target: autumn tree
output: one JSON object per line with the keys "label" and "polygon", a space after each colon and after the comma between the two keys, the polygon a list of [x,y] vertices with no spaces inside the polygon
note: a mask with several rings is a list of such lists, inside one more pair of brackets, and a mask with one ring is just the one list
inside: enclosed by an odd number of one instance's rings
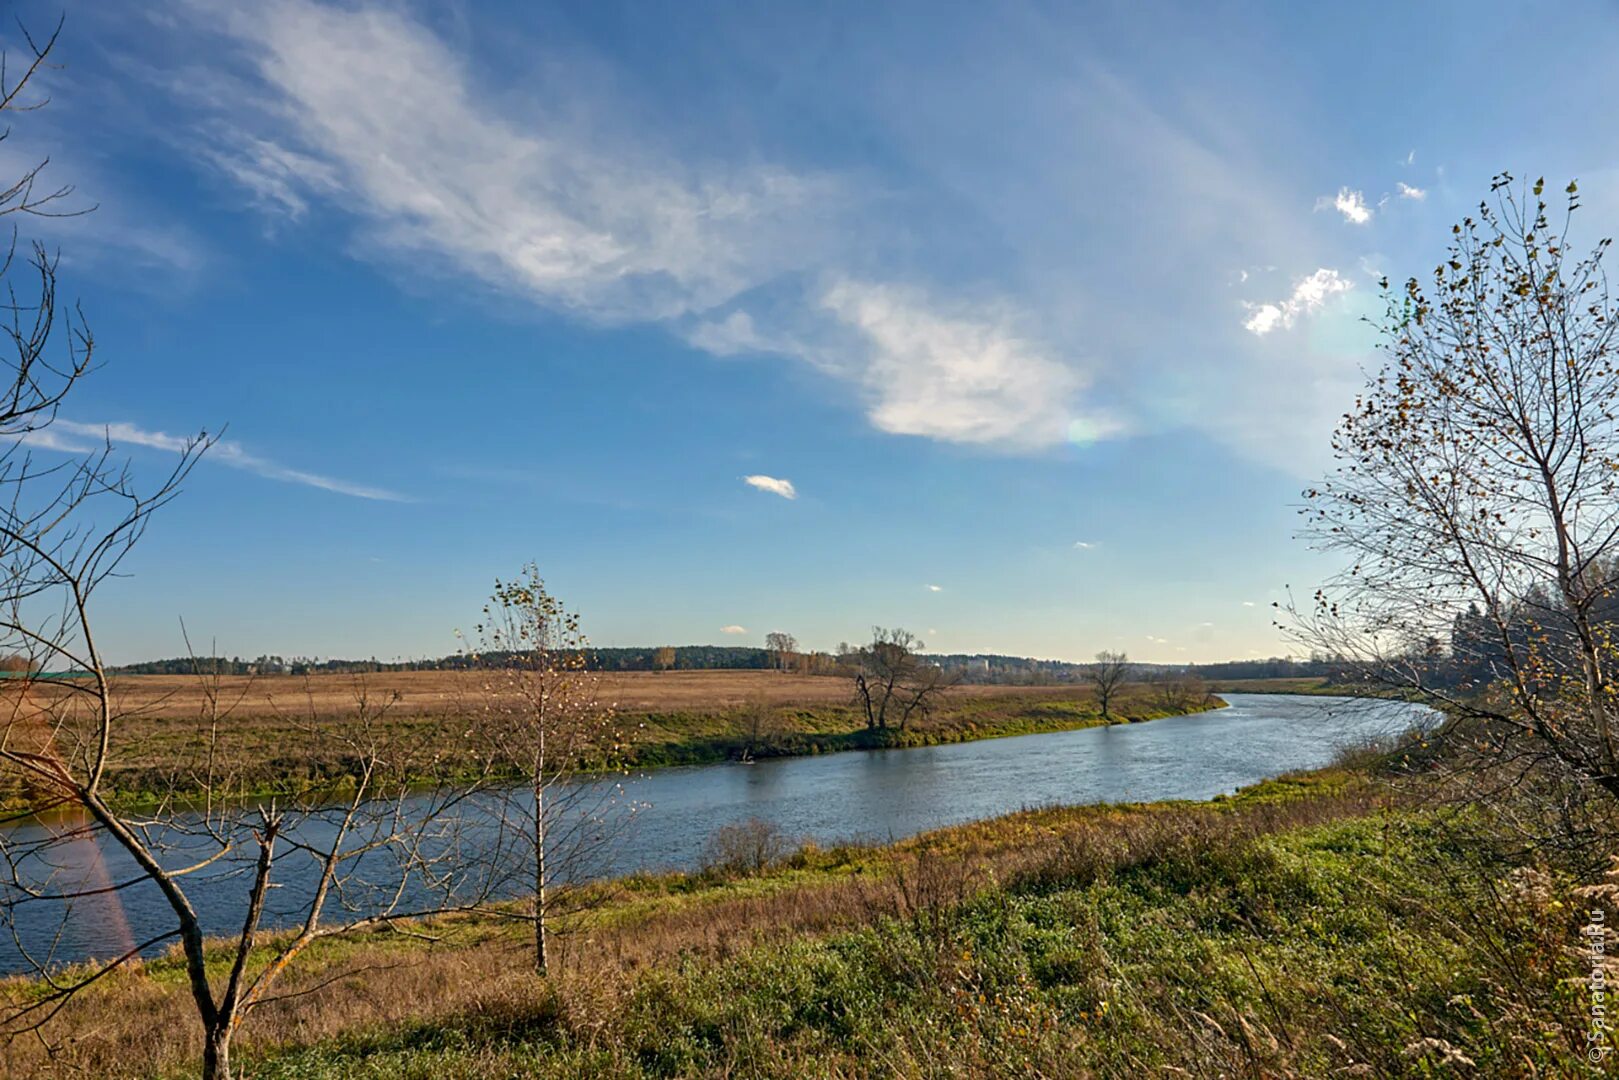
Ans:
{"label": "autumn tree", "polygon": [[765,647],[769,655],[771,663],[778,671],[786,672],[797,654],[798,644],[793,635],[782,632],[770,632],[765,639]]}
{"label": "autumn tree", "polygon": [[672,669],[675,665],[677,657],[677,650],[670,646],[655,648],[652,655],[653,668],[657,671],[666,671]]}
{"label": "autumn tree", "polygon": [[1131,670],[1130,661],[1124,652],[1103,651],[1096,654],[1094,662],[1085,668],[1085,678],[1094,691],[1101,714],[1104,719],[1112,719],[1111,708],[1120,690],[1128,680]]}
{"label": "autumn tree", "polygon": [[845,658],[855,690],[855,698],[870,732],[904,731],[912,719],[925,719],[943,695],[956,685],[956,678],[920,655],[924,645],[914,634],[899,628],[889,629],[874,627],[871,642],[858,648],[845,648]]}
{"label": "autumn tree", "polygon": [[549,939],[559,917],[577,910],[587,894],[580,889],[621,831],[629,808],[616,805],[619,788],[609,780],[585,774],[616,764],[623,755],[622,735],[615,710],[601,699],[599,680],[588,664],[589,646],[578,616],[548,591],[535,565],[530,564],[512,581],[498,581],[478,627],[477,651],[502,657],[500,664],[480,669],[484,676],[481,732],[496,768],[522,776],[522,784],[506,790],[499,815],[503,832],[515,843],[527,868],[532,897],[525,918],[531,924],[533,965],[537,973],[546,975],[551,962]]}
{"label": "autumn tree", "polygon": [[[1287,605],[1288,628],[1316,651],[1345,658],[1363,681],[1447,707],[1486,759],[1530,758],[1619,796],[1613,611],[1619,573],[1619,373],[1614,354],[1615,315],[1603,263],[1609,240],[1581,252],[1570,238],[1580,201],[1575,183],[1568,184],[1558,211],[1548,205],[1543,180],[1525,186],[1502,174],[1477,212],[1453,227],[1446,255],[1427,279],[1384,284],[1385,314],[1375,322],[1384,360],[1333,436],[1336,467],[1307,497],[1305,533],[1320,547],[1344,555],[1346,568],[1307,604]],[[1462,686],[1437,681],[1433,641],[1453,643]]]}

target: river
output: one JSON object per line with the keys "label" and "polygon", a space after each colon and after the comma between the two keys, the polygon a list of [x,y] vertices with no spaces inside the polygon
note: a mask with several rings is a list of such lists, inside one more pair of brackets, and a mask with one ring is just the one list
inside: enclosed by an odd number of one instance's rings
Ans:
{"label": "river", "polygon": [[[1417,705],[1342,698],[1226,693],[1227,709],[1147,722],[911,749],[847,752],[811,757],[665,769],[625,778],[619,806],[637,808],[597,873],[694,868],[715,828],[752,817],[768,820],[797,841],[894,840],[943,826],[1045,805],[1210,798],[1286,772],[1323,766],[1344,745],[1409,729],[1434,715]],[[61,905],[50,903],[5,904],[17,894],[0,887],[0,973],[24,969],[22,949],[59,963],[116,954],[172,926],[164,901],[148,882],[82,901],[59,938]],[[240,927],[248,883],[241,867],[184,879],[209,933],[229,933]],[[62,858],[68,881],[93,868],[89,881],[120,882],[136,876],[129,858],[103,837]],[[311,862],[291,860],[277,867],[283,886],[275,896],[284,923],[307,890]],[[15,845],[44,835],[45,825],[30,824],[7,829],[5,842]]]}

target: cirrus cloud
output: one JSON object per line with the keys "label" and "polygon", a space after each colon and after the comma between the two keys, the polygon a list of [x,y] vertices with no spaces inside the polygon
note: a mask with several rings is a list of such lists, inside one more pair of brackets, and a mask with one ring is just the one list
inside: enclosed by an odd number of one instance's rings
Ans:
{"label": "cirrus cloud", "polygon": [[[89,453],[106,446],[133,446],[179,453],[192,444],[192,438],[142,428],[129,422],[88,423],[56,418],[49,427],[25,435],[22,441],[33,447],[75,454]],[[376,501],[409,502],[414,500],[405,495],[375,486],[360,484],[318,473],[289,467],[248,451],[238,442],[218,438],[206,451],[203,460],[250,472],[265,478],[307,486],[346,496]]]}

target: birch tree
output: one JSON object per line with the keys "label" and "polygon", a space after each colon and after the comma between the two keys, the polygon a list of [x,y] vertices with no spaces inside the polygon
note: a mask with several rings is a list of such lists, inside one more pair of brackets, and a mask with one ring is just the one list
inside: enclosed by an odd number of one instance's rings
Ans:
{"label": "birch tree", "polygon": [[601,699],[599,679],[589,666],[588,642],[577,616],[549,593],[535,566],[530,564],[512,581],[498,581],[478,627],[478,654],[499,658],[480,668],[484,682],[483,733],[497,767],[522,779],[501,801],[502,826],[522,852],[532,896],[524,917],[532,926],[532,960],[536,973],[546,975],[551,963],[551,938],[559,917],[578,911],[590,894],[580,888],[601,868],[633,809],[619,804],[621,789],[609,770],[622,759],[624,746],[615,710]]}

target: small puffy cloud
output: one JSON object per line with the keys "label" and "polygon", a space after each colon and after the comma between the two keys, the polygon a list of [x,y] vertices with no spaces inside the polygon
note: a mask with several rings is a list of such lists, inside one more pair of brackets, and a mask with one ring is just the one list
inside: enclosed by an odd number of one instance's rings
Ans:
{"label": "small puffy cloud", "polygon": [[796,499],[797,495],[796,489],[790,480],[758,474],[743,477],[744,483],[758,490],[777,495],[783,498],[791,500]]}
{"label": "small puffy cloud", "polygon": [[1337,270],[1320,267],[1312,274],[1295,282],[1292,293],[1287,298],[1273,303],[1247,304],[1251,316],[1244,322],[1244,328],[1257,336],[1263,336],[1279,328],[1291,328],[1300,316],[1312,314],[1324,306],[1330,297],[1352,290],[1353,282],[1341,276]]}
{"label": "small puffy cloud", "polygon": [[733,635],[744,635],[748,633],[747,627],[736,624],[731,624],[721,628],[720,632],[724,634]]}
{"label": "small puffy cloud", "polygon": [[935,584],[929,584],[925,587],[931,592],[937,593],[943,591],[942,586]]}
{"label": "small puffy cloud", "polygon": [[1317,209],[1331,208],[1340,213],[1347,222],[1357,225],[1365,225],[1372,219],[1373,212],[1366,202],[1362,192],[1344,187],[1333,197],[1324,196],[1317,201]]}
{"label": "small puffy cloud", "polygon": [[1256,607],[1256,603],[1252,601],[1242,601],[1240,605],[1244,607],[1251,608]]}
{"label": "small puffy cloud", "polygon": [[1076,550],[1092,550],[1097,548],[1101,545],[1099,541],[1085,541],[1082,540],[1074,542],[1073,547]]}
{"label": "small puffy cloud", "polygon": [[1150,643],[1162,645],[1165,644],[1169,644],[1168,639],[1152,635],[1146,635],[1146,640]]}
{"label": "small puffy cloud", "polygon": [[1397,182],[1397,190],[1400,197],[1406,199],[1421,201],[1425,199],[1427,195],[1426,189],[1421,188],[1410,185],[1403,182]]}

